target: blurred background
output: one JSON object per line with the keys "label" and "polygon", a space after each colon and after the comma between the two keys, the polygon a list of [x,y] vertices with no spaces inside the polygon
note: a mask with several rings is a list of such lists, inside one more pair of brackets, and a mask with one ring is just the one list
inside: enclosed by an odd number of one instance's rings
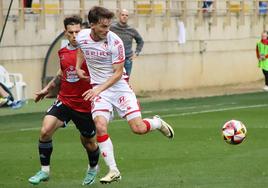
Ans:
{"label": "blurred background", "polygon": [[65,42],[63,35],[63,20],[65,16],[77,14],[81,16],[86,22],[88,10],[95,5],[100,5],[110,9],[116,13],[123,8],[128,9],[130,14],[129,24],[137,29],[144,39],[144,47],[139,57],[135,60],[130,81],[132,87],[137,94],[147,92],[157,91],[166,92],[178,90],[182,91],[194,89],[199,90],[209,87],[219,87],[231,85],[242,85],[246,86],[250,83],[255,83],[263,79],[263,74],[257,66],[256,50],[256,43],[260,40],[261,32],[267,29],[268,22],[267,13],[267,7],[268,1],[250,0],[212,0],[208,1],[198,0],[32,0],[32,6],[27,6],[26,0],[0,0],[0,29],[1,33],[0,54],[0,64],[10,73],[18,73],[22,77],[17,79],[23,84],[12,89],[17,98],[32,98],[35,91],[39,90],[45,84],[55,75],[58,68],[57,52]]}

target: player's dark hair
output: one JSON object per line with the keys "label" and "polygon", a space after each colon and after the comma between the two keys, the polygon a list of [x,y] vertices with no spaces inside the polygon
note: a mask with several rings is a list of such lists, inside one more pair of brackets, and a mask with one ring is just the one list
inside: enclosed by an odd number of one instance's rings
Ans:
{"label": "player's dark hair", "polygon": [[114,13],[107,9],[103,7],[97,6],[92,7],[89,11],[88,16],[88,20],[90,24],[92,23],[96,24],[97,23],[102,19],[112,19],[114,17]]}
{"label": "player's dark hair", "polygon": [[73,15],[75,16],[66,17],[64,20],[64,26],[66,30],[67,28],[67,26],[70,25],[75,25],[79,24],[82,25],[82,18],[79,17],[79,16]]}
{"label": "player's dark hair", "polygon": [[90,28],[90,26],[88,22],[86,21],[84,22],[83,22],[81,26],[82,26],[82,29]]}

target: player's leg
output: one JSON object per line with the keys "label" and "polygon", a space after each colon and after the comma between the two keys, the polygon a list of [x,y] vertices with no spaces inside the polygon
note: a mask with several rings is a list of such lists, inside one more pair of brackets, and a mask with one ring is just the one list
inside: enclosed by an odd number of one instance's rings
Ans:
{"label": "player's leg", "polygon": [[262,69],[265,79],[265,85],[263,89],[266,91],[268,91],[268,71],[267,71],[263,69],[263,71]]}
{"label": "player's leg", "polygon": [[144,134],[149,132],[150,131],[154,130],[158,130],[162,133],[167,137],[169,138],[173,138],[174,136],[174,132],[171,126],[166,122],[159,117],[155,116],[151,118],[142,119],[139,105],[135,95],[134,92],[130,91],[129,92],[124,92],[119,95],[115,95],[120,96],[113,101],[117,101],[117,102],[113,104],[115,105],[118,112],[120,116],[126,118],[133,132],[137,134]]}
{"label": "player's leg", "polygon": [[52,140],[52,136],[53,134],[60,125],[62,125],[62,122],[55,117],[50,115],[46,115],[44,118],[43,123],[40,134],[39,143],[38,142],[39,155],[41,166],[41,170],[29,179],[29,182],[33,184],[38,184],[42,181],[44,181],[48,180],[49,176],[50,168],[50,160],[53,149]]}
{"label": "player's leg", "polygon": [[41,170],[36,173],[35,175],[30,178],[29,177],[29,182],[33,184],[38,184],[42,181],[44,181],[48,180],[49,176],[50,168],[50,161],[51,155],[53,150],[52,137],[54,133],[59,127],[63,126],[64,122],[68,122],[69,120],[65,121],[63,116],[60,116],[64,114],[66,115],[68,113],[62,113],[62,106],[57,106],[57,104],[61,104],[56,102],[47,112],[46,115],[43,120],[42,126],[38,143],[39,155],[41,166]]}
{"label": "player's leg", "polygon": [[111,120],[113,108],[112,104],[106,99],[110,99],[110,97],[115,92],[109,92],[109,90],[104,90],[98,97],[94,98],[93,104],[92,107],[92,116],[95,123],[96,128],[97,132],[97,141],[99,145],[101,153],[103,157],[105,163],[108,167],[109,168],[109,172],[107,175],[100,179],[101,184],[102,183],[110,183],[117,180],[121,179],[121,176],[116,164],[115,159],[113,146],[112,141],[107,131],[109,121]]}
{"label": "player's leg", "polygon": [[86,175],[82,183],[82,185],[90,185],[95,182],[95,179],[97,175],[98,169],[98,165],[100,150],[97,144],[95,137],[91,138],[88,138],[81,135],[80,137],[81,141],[81,142],[86,150],[88,158],[88,162],[89,161],[87,170]]}
{"label": "player's leg", "polygon": [[91,113],[83,113],[72,110],[72,119],[77,128],[80,132],[80,138],[81,142],[85,149],[88,157],[88,163],[87,172],[82,184],[83,185],[89,185],[93,183],[94,183],[97,174],[98,168],[98,164],[100,151],[95,137],[96,133],[96,128],[92,118]]}
{"label": "player's leg", "polygon": [[105,162],[105,163],[109,168],[109,172],[103,177],[100,180],[101,183],[109,183],[120,180],[121,178],[120,172],[117,167],[115,160],[114,151],[112,141],[107,132],[108,124],[110,117],[110,112],[102,112],[98,111],[100,112],[95,112],[93,116],[97,131],[97,141],[99,145],[101,153]]}
{"label": "player's leg", "polygon": [[154,116],[153,118],[149,118],[143,119],[139,116],[137,117],[128,117],[132,115],[131,114],[126,117],[128,119],[128,123],[130,126],[133,132],[137,134],[145,134],[153,130],[158,130],[165,136],[169,138],[173,138],[174,137],[174,133],[173,129],[168,123],[163,120],[158,116]]}
{"label": "player's leg", "polygon": [[[108,166],[109,170],[108,174],[102,178],[100,180],[101,183],[110,183],[117,180],[121,179],[121,176],[116,164],[115,159],[113,146],[112,141],[107,131],[108,127],[108,124],[111,118],[113,107],[111,103],[104,99],[110,98],[111,93],[106,90],[100,94],[100,96],[95,98],[93,102],[92,109],[92,116],[96,127],[97,137],[97,141],[99,145],[100,150],[104,160],[105,164]],[[102,97],[105,96],[104,98]]]}

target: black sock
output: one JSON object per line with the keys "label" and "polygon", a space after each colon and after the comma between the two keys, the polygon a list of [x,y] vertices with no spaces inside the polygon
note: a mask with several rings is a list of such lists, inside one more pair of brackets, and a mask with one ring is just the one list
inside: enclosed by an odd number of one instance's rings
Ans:
{"label": "black sock", "polygon": [[40,161],[42,166],[46,166],[50,165],[50,159],[53,149],[52,140],[45,142],[39,140],[39,153]]}
{"label": "black sock", "polygon": [[99,147],[94,151],[93,152],[87,151],[87,153],[89,162],[90,166],[90,167],[94,167],[98,164],[100,152]]}

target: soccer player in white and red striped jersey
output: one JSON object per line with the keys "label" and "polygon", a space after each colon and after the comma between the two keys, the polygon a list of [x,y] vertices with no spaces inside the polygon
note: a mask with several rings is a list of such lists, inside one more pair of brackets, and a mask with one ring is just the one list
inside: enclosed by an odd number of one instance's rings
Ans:
{"label": "soccer player in white and red striped jersey", "polygon": [[112,110],[115,108],[119,115],[127,120],[133,132],[137,134],[145,134],[152,130],[160,130],[167,138],[174,138],[174,133],[173,128],[157,116],[151,119],[142,119],[139,105],[134,93],[126,80],[127,76],[124,71],[124,64],[125,56],[123,43],[117,35],[109,30],[114,13],[105,8],[97,6],[95,6],[89,10],[88,18],[91,28],[92,29],[85,29],[80,32],[76,38],[79,48],[77,54],[77,63],[76,68],[78,76],[84,79],[88,79],[81,67],[81,66],[85,58],[90,73],[91,83],[93,87],[83,94],[85,100],[89,100],[92,101],[92,114],[97,130],[97,141],[106,164],[109,168],[109,171],[107,175],[100,179],[100,183],[110,183],[121,179],[121,176],[115,161],[112,141],[107,133],[108,125],[111,115]]}
{"label": "soccer player in white and red striped jersey", "polygon": [[[84,80],[80,79],[76,73],[75,67],[76,65],[77,43],[75,39],[78,33],[81,29],[82,19],[76,16],[72,16],[64,19],[65,32],[65,36],[68,40],[69,44],[58,51],[58,55],[60,60],[60,69],[59,69],[56,77],[45,87],[40,91],[36,93],[35,102],[37,102],[46,96],[52,88],[59,84],[59,91],[57,99],[54,103],[48,110],[44,118],[40,134],[38,147],[41,166],[41,170],[39,171],[33,176],[29,178],[29,182],[33,184],[39,184],[40,182],[48,180],[50,171],[50,160],[53,150],[52,137],[58,128],[65,127],[70,120],[72,120],[79,131],[81,142],[85,149],[88,156],[88,170],[82,184],[85,185],[89,185],[93,183],[96,177],[98,168],[99,150],[95,137],[96,129],[91,114],[91,105],[89,101],[84,101],[82,95],[87,90],[91,88],[89,82]],[[86,75],[89,75],[86,64],[82,63],[82,69],[85,71]]]}

